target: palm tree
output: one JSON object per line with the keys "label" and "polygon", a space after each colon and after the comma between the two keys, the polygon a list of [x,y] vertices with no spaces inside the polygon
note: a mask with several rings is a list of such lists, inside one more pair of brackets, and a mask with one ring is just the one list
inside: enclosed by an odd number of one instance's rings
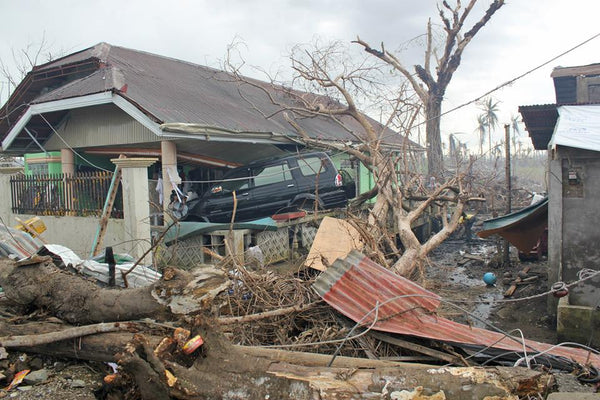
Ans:
{"label": "palm tree", "polygon": [[486,122],[484,116],[482,115],[478,115],[477,118],[477,127],[475,131],[475,132],[479,134],[479,138],[480,156],[483,155],[483,145],[485,141],[486,126]]}
{"label": "palm tree", "polygon": [[498,125],[498,116],[497,114],[499,101],[494,102],[494,100],[489,96],[483,103],[480,108],[484,112],[480,115],[482,115],[485,122],[485,126],[487,127],[488,135],[488,141],[490,156],[491,154],[492,142],[491,138],[492,132]]}

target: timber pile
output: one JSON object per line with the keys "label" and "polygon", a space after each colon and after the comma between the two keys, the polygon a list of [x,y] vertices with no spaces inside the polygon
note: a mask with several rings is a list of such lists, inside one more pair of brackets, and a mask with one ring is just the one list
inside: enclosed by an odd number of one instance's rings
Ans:
{"label": "timber pile", "polygon": [[[48,257],[27,263],[17,263],[8,259],[0,259],[0,284],[5,292],[3,319],[0,325],[0,345],[9,351],[17,350],[87,360],[119,362],[118,372],[104,377],[101,399],[173,399],[236,398],[258,399],[363,398],[468,398],[533,396],[548,391],[551,380],[547,373],[519,368],[486,368],[474,366],[433,368],[429,365],[411,364],[380,360],[426,359],[437,364],[462,363],[461,357],[446,347],[432,348],[432,342],[411,343],[386,335],[367,335],[344,341],[354,323],[343,318],[318,298],[309,288],[314,278],[310,272],[282,277],[268,272],[248,271],[242,267],[222,272],[165,270],[160,281],[149,287],[136,289],[102,288],[90,281],[57,268]],[[262,348],[258,345],[288,346],[289,351]],[[334,362],[331,356],[341,342],[340,355]]]}

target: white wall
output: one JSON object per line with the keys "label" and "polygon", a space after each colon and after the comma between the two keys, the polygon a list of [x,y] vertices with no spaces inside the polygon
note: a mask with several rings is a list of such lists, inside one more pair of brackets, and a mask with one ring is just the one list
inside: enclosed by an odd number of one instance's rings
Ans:
{"label": "white wall", "polygon": [[[49,243],[59,244],[69,248],[82,258],[88,258],[97,232],[99,217],[49,216],[38,216],[44,223],[47,230],[40,236]],[[110,219],[107,228],[102,248],[113,245],[115,253],[128,253],[134,246],[132,239],[127,233],[123,219]],[[25,221],[33,215],[13,214],[11,208],[10,175],[0,172],[0,218],[3,218],[0,222],[12,227],[18,224],[15,217]]]}

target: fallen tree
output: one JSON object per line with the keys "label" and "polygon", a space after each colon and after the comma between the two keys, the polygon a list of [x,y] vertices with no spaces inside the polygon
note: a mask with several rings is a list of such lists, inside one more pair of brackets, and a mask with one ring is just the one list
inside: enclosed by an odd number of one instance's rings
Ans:
{"label": "fallen tree", "polygon": [[[216,277],[198,280],[205,275],[166,269],[161,281],[145,289],[103,289],[82,277],[60,270],[46,257],[38,263],[18,263],[6,259],[0,260],[0,282],[8,300],[30,313],[34,308],[51,314],[40,321],[24,323],[28,317],[16,317],[0,323],[0,344],[10,349],[84,360],[117,361],[120,367],[117,375],[105,377],[103,392],[106,398],[114,398],[171,399],[226,398],[236,396],[247,398],[341,398],[386,396],[394,392],[406,391],[436,398],[459,398],[466,391],[476,397],[495,396],[510,398],[546,390],[551,379],[543,373],[521,369],[473,368],[436,368],[431,366],[337,356],[329,368],[332,357],[324,354],[302,353],[243,346],[232,346],[221,332],[221,326],[227,328],[239,323],[251,324],[266,318],[286,318],[288,314],[306,312],[315,308],[314,302],[306,302],[307,307],[283,307],[281,312],[257,313],[248,318],[215,317],[209,304],[183,316],[172,311],[181,308],[188,298],[198,297],[206,300],[205,295],[223,287]],[[153,312],[166,320],[162,321],[139,319]],[[118,307],[107,307],[108,298],[123,301]],[[199,338],[203,346],[189,349],[188,345]],[[264,282],[259,281],[255,288],[246,287],[256,293]],[[70,325],[86,320],[91,324],[82,326]],[[258,276],[246,272],[248,279],[258,280]],[[124,314],[137,321],[123,321]],[[68,304],[72,298],[78,300],[73,304]],[[292,285],[289,292],[298,292]],[[188,290],[195,281],[194,290]],[[98,323],[100,317],[107,322]],[[276,287],[277,292],[286,291]]]}
{"label": "fallen tree", "polygon": [[39,262],[31,263],[17,262],[5,258],[0,260],[0,285],[4,290],[6,298],[13,303],[25,308],[33,307],[50,311],[55,316],[69,323],[76,324],[86,324],[110,321],[123,321],[139,319],[147,317],[158,318],[173,318],[173,314],[183,314],[200,310],[204,307],[210,307],[212,298],[230,284],[223,272],[215,269],[203,270],[195,274],[173,268],[166,268],[161,279],[151,286],[124,290],[117,288],[101,288],[93,281],[57,268],[53,263],[51,257],[42,257]]}
{"label": "fallen tree", "polygon": [[[365,243],[376,243],[370,250],[378,261],[404,276],[411,276],[416,269],[422,266],[428,254],[448,238],[457,227],[467,204],[471,201],[486,201],[472,194],[472,162],[458,161],[452,173],[441,173],[441,155],[434,157],[435,170],[423,175],[418,159],[423,148],[408,139],[408,135],[418,124],[423,108],[410,89],[411,84],[407,82],[387,82],[389,71],[382,66],[365,60],[353,60],[346,57],[347,51],[339,42],[326,46],[297,46],[290,57],[297,85],[300,81],[305,85],[298,90],[279,84],[268,85],[243,77],[228,56],[227,68],[239,83],[239,92],[250,105],[269,118],[260,107],[262,103],[255,101],[244,93],[259,91],[273,104],[284,119],[296,133],[289,138],[309,148],[326,149],[338,154],[344,154],[357,161],[371,173],[374,186],[367,196],[377,196],[366,217],[360,215],[359,220],[364,220]],[[355,138],[351,141],[337,141],[330,138],[315,137],[299,123],[309,118],[330,119]],[[413,230],[418,220],[435,217],[440,223],[440,229],[429,237],[420,239]],[[372,103],[386,117],[376,121],[360,110],[360,105],[365,102]],[[437,102],[436,107],[425,105],[428,123],[441,103],[439,96],[432,94],[431,99]],[[361,196],[352,204],[359,205],[365,201],[365,196]],[[462,28],[462,23],[452,30],[455,36]],[[432,146],[441,146],[437,125],[437,141]],[[449,39],[448,52],[453,48],[454,40]],[[473,5],[473,0],[464,16],[468,14]],[[468,40],[462,44],[457,58]],[[449,81],[453,70],[444,79]],[[485,24],[490,15],[479,23]]]}
{"label": "fallen tree", "polygon": [[[404,391],[434,399],[475,398],[494,396],[501,398],[516,398],[546,391],[552,383],[551,375],[522,368],[434,368],[430,366],[346,357],[336,357],[332,367],[327,366],[332,358],[328,355],[295,352],[244,346],[233,346],[220,335],[211,319],[195,319],[204,325],[193,325],[190,332],[201,333],[205,343],[201,349],[189,355],[183,353],[181,345],[176,344],[176,328],[159,327],[160,335],[146,328],[147,333],[116,332],[91,334],[79,339],[64,339],[66,333],[80,328],[65,328],[60,324],[48,322],[9,326],[5,323],[0,324],[0,340],[4,345],[6,332],[29,333],[30,340],[20,341],[17,348],[24,351],[95,361],[119,361],[120,373],[105,378],[104,393],[119,397],[131,390],[134,383],[136,393],[143,399],[172,399],[226,398],[235,394],[252,399],[266,397],[284,399],[313,398],[318,395],[323,399],[381,396]],[[53,337],[58,341],[41,344],[34,343],[38,335],[31,332],[45,332],[46,337]],[[120,323],[129,330],[143,331],[144,324]],[[192,334],[188,331],[184,341]]]}

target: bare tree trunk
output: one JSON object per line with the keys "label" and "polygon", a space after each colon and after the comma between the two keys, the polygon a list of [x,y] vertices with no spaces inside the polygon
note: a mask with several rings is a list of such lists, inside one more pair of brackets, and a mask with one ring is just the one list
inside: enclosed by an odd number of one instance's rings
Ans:
{"label": "bare tree trunk", "polygon": [[443,169],[443,159],[440,126],[441,115],[442,97],[437,96],[434,91],[428,98],[425,111],[426,113],[426,135],[427,145],[428,171],[429,175],[437,177],[441,176]]}

